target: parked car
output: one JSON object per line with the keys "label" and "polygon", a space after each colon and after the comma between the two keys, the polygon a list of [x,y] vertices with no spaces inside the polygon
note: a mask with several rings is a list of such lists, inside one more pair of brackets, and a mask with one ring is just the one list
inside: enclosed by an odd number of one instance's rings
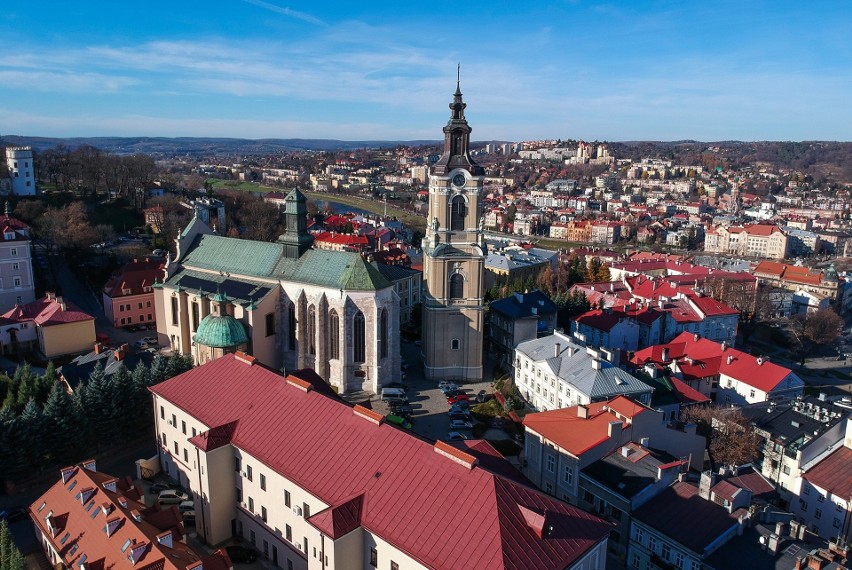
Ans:
{"label": "parked car", "polygon": [[161,482],[156,482],[151,485],[149,492],[153,494],[159,494],[161,491],[173,489],[181,490],[176,484],[165,482],[159,481]]}
{"label": "parked car", "polygon": [[447,398],[448,405],[451,405],[462,401],[467,402],[469,399],[469,395],[462,393],[460,393]]}
{"label": "parked car", "polygon": [[470,429],[473,427],[471,422],[455,419],[450,419],[450,429],[455,430]]}
{"label": "parked car", "polygon": [[140,339],[144,342],[150,347],[151,346],[156,346],[159,344],[158,339],[157,337],[151,336],[150,336]]}
{"label": "parked car", "polygon": [[449,417],[450,420],[458,420],[466,422],[470,422],[473,420],[469,412],[458,409],[458,411],[450,412]]}
{"label": "parked car", "polygon": [[386,420],[390,423],[394,424],[409,430],[412,429],[413,426],[411,422],[403,417],[393,414],[389,414],[391,415],[386,416]]}
{"label": "parked car", "polygon": [[468,439],[465,435],[457,431],[452,431],[447,434],[446,440],[447,438],[447,441],[453,441],[464,440]]}
{"label": "parked car", "polygon": [[191,511],[187,511],[182,513],[184,524],[194,525],[196,520],[195,510]]}
{"label": "parked car", "polygon": [[189,499],[189,496],[185,492],[173,489],[167,489],[159,493],[157,501],[162,504],[179,504]]}
{"label": "parked car", "polygon": [[392,408],[400,406],[407,405],[409,402],[408,398],[404,397],[397,398],[396,397],[392,398],[389,398],[384,401]]}
{"label": "parked car", "polygon": [[449,382],[442,385],[439,384],[439,388],[442,393],[446,394],[450,392],[454,392],[459,390],[459,386],[454,383]]}
{"label": "parked car", "polygon": [[133,343],[133,347],[137,350],[143,350],[148,348],[148,344],[143,340],[137,340]]}
{"label": "parked car", "polygon": [[194,501],[190,500],[186,500],[181,502],[178,506],[179,511],[182,513],[194,511]]}
{"label": "parked car", "polygon": [[476,402],[480,403],[484,402],[486,398],[486,391],[484,390],[480,390],[476,397]]}
{"label": "parked car", "polygon": [[413,415],[414,410],[411,406],[407,405],[400,405],[398,406],[392,406],[391,411],[396,415],[405,417]]}
{"label": "parked car", "polygon": [[5,520],[10,523],[26,519],[28,516],[28,512],[26,508],[19,506],[11,507],[11,508],[0,511],[0,520]]}
{"label": "parked car", "polygon": [[457,402],[454,404],[450,405],[449,412],[450,414],[454,413],[463,412],[467,413],[469,410],[469,403],[463,400]]}
{"label": "parked car", "polygon": [[250,563],[257,560],[257,554],[254,550],[240,546],[235,545],[231,546],[226,546],[225,549],[232,562],[237,563]]}

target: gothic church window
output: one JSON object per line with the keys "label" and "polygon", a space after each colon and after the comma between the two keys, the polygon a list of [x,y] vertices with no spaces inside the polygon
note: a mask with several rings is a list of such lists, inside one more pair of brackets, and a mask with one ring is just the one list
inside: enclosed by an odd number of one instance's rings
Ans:
{"label": "gothic church window", "polygon": [[314,305],[310,305],[308,309],[308,316],[307,331],[309,350],[309,354],[314,355],[316,354],[316,313]]}
{"label": "gothic church window", "polygon": [[296,324],[295,305],[291,303],[288,308],[289,347],[290,350],[295,350],[296,346]]}
{"label": "gothic church window", "polygon": [[382,309],[380,316],[380,330],[379,332],[380,336],[379,340],[380,346],[380,354],[381,358],[386,358],[388,355],[388,317],[386,309]]}
{"label": "gothic church window", "polygon": [[354,362],[358,363],[362,363],[366,360],[365,356],[366,350],[365,320],[362,312],[358,311],[353,318],[353,341]]}
{"label": "gothic church window", "polygon": [[332,309],[329,314],[329,325],[330,357],[332,359],[339,359],[339,346],[340,338],[339,334],[340,326],[339,318],[336,310]]}

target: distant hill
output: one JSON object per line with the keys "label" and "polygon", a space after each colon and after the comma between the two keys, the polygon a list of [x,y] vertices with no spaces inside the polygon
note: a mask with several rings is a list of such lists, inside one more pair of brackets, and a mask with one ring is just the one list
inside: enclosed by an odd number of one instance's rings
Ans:
{"label": "distant hill", "polygon": [[264,139],[212,138],[181,137],[177,138],[159,137],[77,137],[73,138],[33,137],[14,135],[4,135],[0,140],[1,144],[17,146],[32,146],[37,152],[63,145],[73,148],[88,145],[116,154],[128,154],[143,153],[151,155],[198,155],[202,156],[223,155],[267,155],[279,152],[306,151],[329,151],[371,148],[392,148],[400,145],[415,146],[438,144],[439,141],[422,140],[406,141],[345,141],[329,139]]}

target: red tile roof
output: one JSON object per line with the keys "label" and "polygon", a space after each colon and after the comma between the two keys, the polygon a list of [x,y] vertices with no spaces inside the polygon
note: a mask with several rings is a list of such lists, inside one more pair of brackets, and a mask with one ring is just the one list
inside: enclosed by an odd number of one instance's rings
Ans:
{"label": "red tile roof", "polygon": [[[29,226],[16,218],[4,215],[0,215],[0,241],[9,242],[16,241],[29,240],[27,233],[29,229]],[[5,237],[7,233],[14,233],[13,237],[9,238]]]}
{"label": "red tile roof", "polygon": [[841,447],[832,453],[803,475],[802,477],[818,487],[846,500],[852,497],[852,450],[848,447]]}
{"label": "red tile roof", "polygon": [[[643,405],[622,395],[609,401],[588,404],[588,417],[582,418],[579,414],[579,406],[529,414],[526,415],[523,422],[524,426],[547,439],[574,456],[579,457],[584,453],[609,440],[609,426],[611,422],[622,420],[615,413],[629,420],[648,409]],[[628,422],[623,422],[622,429],[628,429]]]}
{"label": "red tile roof", "polygon": [[[131,295],[138,295],[144,293],[146,287],[151,287],[158,277],[161,281],[163,277],[162,269],[166,266],[162,260],[145,258],[141,260],[134,260],[124,265],[103,287],[103,292],[109,297],[113,298]],[[123,290],[129,290],[129,293],[124,293]]]}
{"label": "red tile roof", "polygon": [[626,316],[623,312],[600,310],[591,310],[576,317],[575,320],[578,325],[584,325],[594,329],[608,332]]}
{"label": "red tile roof", "polygon": [[[63,477],[29,507],[30,515],[38,529],[49,539],[67,567],[73,568],[85,559],[87,569],[102,570],[126,568],[155,568],[165,570],[183,570],[202,559],[205,569],[226,570],[225,561],[216,555],[203,558],[181,541],[184,533],[180,515],[175,507],[162,511],[147,507],[140,500],[138,491],[128,483],[106,474],[78,467],[63,468]],[[129,555],[136,557],[135,564],[128,559]],[[109,525],[109,534],[103,530]]]}
{"label": "red tile roof", "polygon": [[33,321],[40,326],[48,326],[79,322],[96,319],[84,312],[71,302],[64,301],[49,292],[45,297],[23,306],[17,305],[2,315],[2,317],[16,322],[27,321]]}
{"label": "red tile roof", "polygon": [[[220,426],[238,420],[231,443],[305,489],[332,508],[341,508],[362,493],[361,525],[428,567],[494,569],[565,568],[606,536],[612,526],[598,518],[485,468],[481,462],[470,468],[438,452],[433,445],[385,423],[378,424],[358,414],[347,404],[314,390],[302,391],[278,374],[257,364],[249,366],[229,354],[151,388],[152,392],[179,407],[208,426]],[[520,507],[547,512],[553,533],[539,539],[524,521]],[[341,511],[328,513],[313,522],[325,530],[346,529],[351,505]],[[299,433],[299,437],[280,438],[281,432]],[[471,449],[463,454],[478,459],[477,452]]]}

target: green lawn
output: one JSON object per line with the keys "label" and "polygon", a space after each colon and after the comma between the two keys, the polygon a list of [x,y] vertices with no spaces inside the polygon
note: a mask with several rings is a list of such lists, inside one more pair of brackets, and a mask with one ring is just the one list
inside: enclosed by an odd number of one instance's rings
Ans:
{"label": "green lawn", "polygon": [[281,190],[271,187],[262,185],[258,183],[241,181],[214,179],[208,179],[207,182],[213,186],[214,192],[218,190],[232,190],[250,192],[256,192],[267,193],[277,190]]}
{"label": "green lawn", "polygon": [[[384,213],[385,209],[385,205],[383,201],[357,196],[316,192],[304,192],[307,197],[314,200],[330,201],[345,204],[351,206],[380,215]],[[426,218],[408,211],[393,206],[390,200],[387,205],[387,211],[388,215],[393,216],[401,221],[408,227],[415,230],[425,231],[426,225]]]}

